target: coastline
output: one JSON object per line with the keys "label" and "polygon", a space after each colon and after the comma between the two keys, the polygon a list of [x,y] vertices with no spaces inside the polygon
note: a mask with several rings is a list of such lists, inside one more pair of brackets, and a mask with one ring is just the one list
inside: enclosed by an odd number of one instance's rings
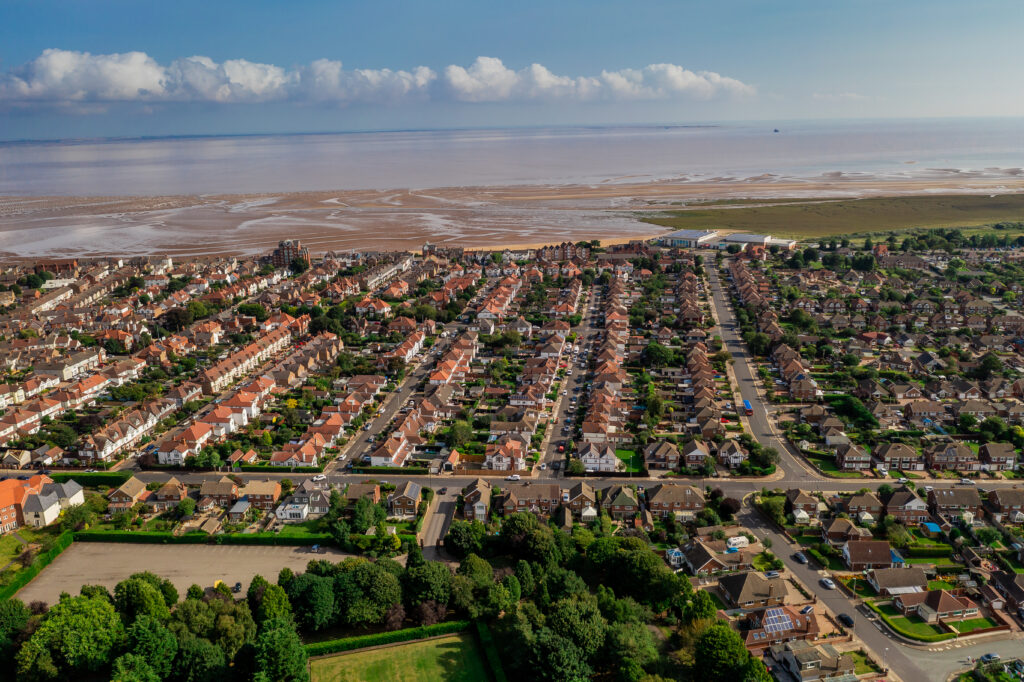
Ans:
{"label": "coastline", "polygon": [[588,185],[529,185],[380,190],[351,190],[254,194],[155,196],[149,197],[0,197],[0,259],[74,256],[83,257],[158,255],[193,257],[203,255],[250,255],[270,250],[282,238],[300,238],[314,253],[349,250],[419,250],[425,242],[471,248],[519,248],[567,240],[598,239],[607,244],[651,237],[669,229],[639,221],[667,210],[728,210],[751,205],[751,201],[797,200],[810,203],[843,199],[970,194],[980,196],[1024,193],[1024,176],[891,179],[834,175],[804,180],[767,175],[739,180],[718,178],[708,181],[641,182]]}

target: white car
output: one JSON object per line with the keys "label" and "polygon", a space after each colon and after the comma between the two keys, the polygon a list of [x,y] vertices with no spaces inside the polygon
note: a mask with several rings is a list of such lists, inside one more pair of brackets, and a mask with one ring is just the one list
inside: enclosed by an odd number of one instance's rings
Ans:
{"label": "white car", "polygon": [[520,475],[516,474],[512,474],[512,475],[506,477],[505,480],[510,481],[519,481],[520,479]]}
{"label": "white car", "polygon": [[835,583],[829,578],[821,578],[821,584],[827,589],[832,590],[836,589]]}
{"label": "white car", "polygon": [[312,477],[313,482],[319,482],[327,480],[327,476],[324,474],[317,474]]}

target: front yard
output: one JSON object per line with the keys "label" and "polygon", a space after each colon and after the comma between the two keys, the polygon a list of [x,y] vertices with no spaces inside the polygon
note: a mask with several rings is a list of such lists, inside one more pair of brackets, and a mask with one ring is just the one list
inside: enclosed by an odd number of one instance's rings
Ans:
{"label": "front yard", "polygon": [[958,622],[950,623],[955,628],[962,634],[967,634],[973,631],[996,627],[1000,624],[988,617],[981,617]]}
{"label": "front yard", "polygon": [[615,449],[616,456],[624,463],[625,467],[624,471],[638,473],[643,471],[644,463],[642,454],[632,450],[626,449]]}
{"label": "front yard", "polygon": [[901,630],[914,636],[928,638],[947,633],[940,626],[930,624],[925,622],[917,616],[903,616],[892,604],[887,605],[877,605],[878,610],[888,617],[889,621],[895,626]]}

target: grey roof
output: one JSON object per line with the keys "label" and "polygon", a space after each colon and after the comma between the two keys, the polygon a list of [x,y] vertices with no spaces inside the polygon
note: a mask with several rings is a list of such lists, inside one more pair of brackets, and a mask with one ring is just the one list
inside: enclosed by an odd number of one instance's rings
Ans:
{"label": "grey roof", "polygon": [[82,486],[73,480],[69,480],[64,483],[49,483],[42,486],[41,491],[44,494],[54,494],[60,499],[68,499],[77,493],[83,490]]}
{"label": "grey roof", "polygon": [[34,495],[30,495],[24,500],[23,509],[26,513],[40,513],[55,506],[59,506],[59,498],[54,494],[45,494],[42,493]]}

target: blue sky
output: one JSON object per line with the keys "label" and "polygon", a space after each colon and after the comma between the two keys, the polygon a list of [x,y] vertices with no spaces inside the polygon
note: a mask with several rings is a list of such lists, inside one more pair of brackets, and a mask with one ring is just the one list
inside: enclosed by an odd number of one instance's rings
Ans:
{"label": "blue sky", "polygon": [[0,0],[0,139],[514,125],[857,118],[1024,115],[1024,72],[1017,48],[1024,28],[1024,4],[1016,0],[825,0],[721,0],[717,2],[569,0],[475,2],[218,0],[163,2],[132,0]]}

